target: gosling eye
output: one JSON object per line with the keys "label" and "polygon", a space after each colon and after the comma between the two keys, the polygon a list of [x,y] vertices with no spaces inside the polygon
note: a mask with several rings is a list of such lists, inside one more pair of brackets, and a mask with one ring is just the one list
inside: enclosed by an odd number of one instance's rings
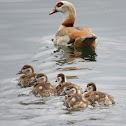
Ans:
{"label": "gosling eye", "polygon": [[23,68],[23,70],[27,69],[28,68]]}
{"label": "gosling eye", "polygon": [[41,78],[43,76],[38,76],[38,78]]}
{"label": "gosling eye", "polygon": [[34,87],[35,87],[39,84],[35,84]]}
{"label": "gosling eye", "polygon": [[67,89],[67,91],[71,89],[67,88],[66,91]]}
{"label": "gosling eye", "polygon": [[70,96],[72,95],[68,95],[68,98],[72,97]]}
{"label": "gosling eye", "polygon": [[60,83],[59,87],[63,86],[61,85]]}

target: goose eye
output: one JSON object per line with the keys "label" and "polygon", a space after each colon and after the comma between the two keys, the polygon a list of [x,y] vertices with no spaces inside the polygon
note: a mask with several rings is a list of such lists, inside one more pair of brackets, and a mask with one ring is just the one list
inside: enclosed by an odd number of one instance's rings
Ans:
{"label": "goose eye", "polygon": [[64,3],[60,2],[57,4],[57,7],[61,7],[63,4]]}

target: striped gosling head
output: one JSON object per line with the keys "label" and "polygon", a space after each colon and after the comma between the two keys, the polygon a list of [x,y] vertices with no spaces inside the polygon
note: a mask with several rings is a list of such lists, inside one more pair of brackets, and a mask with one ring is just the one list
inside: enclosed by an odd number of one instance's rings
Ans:
{"label": "striped gosling head", "polygon": [[57,81],[59,85],[60,84],[66,82],[66,76],[63,74],[61,73],[57,75],[56,83]]}
{"label": "striped gosling head", "polygon": [[73,85],[69,85],[69,86],[64,87],[60,95],[65,95],[74,94],[78,93],[76,94],[81,94],[81,91],[77,89],[77,87]]}
{"label": "striped gosling head", "polygon": [[25,64],[17,74],[23,74],[34,73],[34,69],[33,66],[26,64],[26,66]]}
{"label": "striped gosling head", "polygon": [[48,78],[46,74],[42,73],[36,75],[34,80],[31,82],[48,82]]}
{"label": "striped gosling head", "polygon": [[90,82],[89,84],[88,82],[85,92],[88,92],[97,91],[96,85],[92,82]]}

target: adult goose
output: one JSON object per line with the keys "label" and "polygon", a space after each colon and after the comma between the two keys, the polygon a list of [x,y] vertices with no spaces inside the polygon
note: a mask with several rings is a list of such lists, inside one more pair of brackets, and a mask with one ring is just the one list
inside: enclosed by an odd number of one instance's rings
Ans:
{"label": "adult goose", "polygon": [[90,29],[86,27],[74,27],[74,25],[76,17],[76,12],[75,8],[73,4],[67,1],[61,1],[57,3],[56,4],[52,12],[50,12],[50,15],[56,13],[56,12],[60,12],[64,14],[64,19],[60,27],[59,28],[59,29],[55,36],[54,40],[54,44],[58,45],[62,45],[69,46],[73,44],[74,45],[79,47],[86,46],[96,46],[97,44],[96,38],[97,38],[91,29]]}

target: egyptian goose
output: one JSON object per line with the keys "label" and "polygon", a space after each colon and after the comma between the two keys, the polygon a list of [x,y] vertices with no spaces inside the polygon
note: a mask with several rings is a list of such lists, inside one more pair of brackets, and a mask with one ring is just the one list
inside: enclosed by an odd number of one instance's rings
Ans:
{"label": "egyptian goose", "polygon": [[101,104],[108,105],[115,104],[114,98],[110,95],[106,93],[99,91],[97,91],[96,85],[92,82],[90,83],[88,83],[85,91],[86,92],[88,93],[84,94],[84,98],[88,100],[90,103],[91,104]]}
{"label": "egyptian goose", "polygon": [[38,94],[42,96],[43,97],[47,97],[53,95],[55,95],[55,87],[54,89],[53,84],[52,86],[48,79],[47,75],[43,73],[39,73],[41,74],[37,74],[35,78],[32,82],[36,83],[35,82],[37,83],[34,85],[33,91],[32,91],[34,95],[38,95]]}
{"label": "egyptian goose", "polygon": [[61,73],[57,75],[57,80],[55,80],[59,83],[56,87],[56,89],[55,87],[58,96],[66,95],[75,93],[82,94],[85,92],[81,89],[83,88],[81,88],[77,85],[70,82],[66,82],[66,78],[64,74]]}
{"label": "egyptian goose", "polygon": [[55,13],[58,12],[62,12],[64,14],[64,18],[63,22],[59,28],[59,29],[55,36],[54,40],[54,44],[58,45],[62,45],[69,46],[72,44],[76,45],[74,46],[80,46],[78,47],[85,46],[96,46],[97,44],[96,37],[94,33],[93,34],[92,30],[86,27],[74,27],[74,25],[76,17],[76,12],[75,8],[73,4],[67,1],[61,1],[57,3],[54,8],[52,12],[50,12],[50,15]]}
{"label": "egyptian goose", "polygon": [[79,109],[80,108],[85,109],[89,104],[88,100],[87,100],[80,94],[69,94],[71,95],[66,95],[65,98],[64,104],[67,108],[74,109]]}
{"label": "egyptian goose", "polygon": [[26,66],[25,64],[17,74],[25,74],[23,75],[19,78],[19,83],[21,86],[22,87],[27,87],[32,86],[35,84],[31,82],[31,81],[35,79],[36,73],[34,73],[34,69],[33,66],[26,64]]}

